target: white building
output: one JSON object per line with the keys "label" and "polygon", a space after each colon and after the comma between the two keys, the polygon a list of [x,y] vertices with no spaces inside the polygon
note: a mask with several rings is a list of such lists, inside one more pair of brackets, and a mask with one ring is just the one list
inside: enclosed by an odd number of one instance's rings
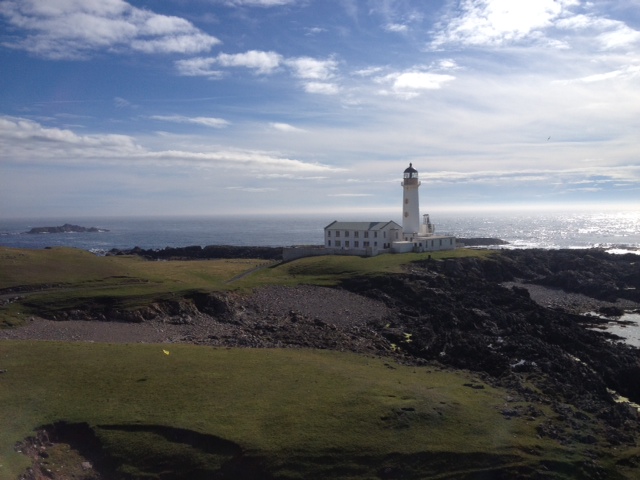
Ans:
{"label": "white building", "polygon": [[325,227],[325,239],[324,244],[325,248],[330,249],[348,250],[354,254],[373,256],[379,253],[389,251],[393,242],[402,239],[402,227],[394,221],[382,222],[343,222],[335,221]]}
{"label": "white building", "polygon": [[393,221],[385,222],[340,222],[336,221],[325,227],[324,249],[344,250],[361,255],[374,255],[385,252],[397,253],[434,251],[439,250],[450,250],[455,248],[456,240],[453,236],[435,234],[435,227],[431,222],[428,214],[423,215],[422,224],[420,220],[419,188],[421,184],[417,170],[410,164],[404,172],[404,177],[401,183],[403,189],[402,212],[402,227]]}
{"label": "white building", "polygon": [[328,255],[349,255],[374,256],[383,253],[395,253],[422,252],[455,249],[456,243],[455,237],[447,235],[435,235],[435,227],[431,222],[428,214],[423,215],[423,220],[420,224],[419,188],[421,184],[418,177],[418,172],[411,164],[404,172],[404,177],[401,185],[403,189],[402,212],[402,226],[393,221],[371,222],[347,222],[335,221],[324,228],[324,247],[295,247],[285,248],[283,252],[283,259],[286,261],[307,256]]}

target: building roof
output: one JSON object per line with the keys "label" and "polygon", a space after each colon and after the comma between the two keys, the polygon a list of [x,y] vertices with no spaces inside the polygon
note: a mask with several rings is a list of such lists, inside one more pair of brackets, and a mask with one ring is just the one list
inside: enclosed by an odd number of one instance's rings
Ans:
{"label": "building roof", "polygon": [[386,227],[395,228],[401,229],[402,227],[394,221],[378,222],[343,222],[335,221],[325,227],[325,230],[329,229],[336,230],[349,230],[356,231],[354,230],[365,231],[379,231],[385,229]]}

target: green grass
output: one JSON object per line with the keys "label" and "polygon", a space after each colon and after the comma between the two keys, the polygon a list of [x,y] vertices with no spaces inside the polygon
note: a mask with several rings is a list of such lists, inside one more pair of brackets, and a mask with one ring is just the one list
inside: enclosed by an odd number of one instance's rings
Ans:
{"label": "green grass", "polygon": [[[0,327],[17,326],[32,314],[50,318],[71,310],[94,311],[108,307],[113,310],[136,310],[155,302],[178,300],[195,292],[209,292],[233,289],[246,291],[264,285],[289,285],[308,284],[332,286],[347,278],[363,275],[378,275],[401,272],[412,262],[426,259],[430,256],[435,260],[465,256],[483,256],[493,254],[488,251],[466,249],[418,254],[384,255],[366,258],[354,256],[326,256],[305,258],[282,264],[276,264],[263,260],[233,259],[187,261],[148,261],[135,256],[98,257],[86,251],[67,248],[59,248],[40,250],[26,250],[0,248],[0,289],[17,288],[28,289],[27,293],[15,293],[23,298],[16,302],[0,307]],[[247,277],[237,278],[246,273]]]}
{"label": "green grass", "polygon": [[449,258],[474,257],[484,257],[495,254],[495,251],[483,250],[460,249],[456,250],[425,253],[384,254],[373,257],[345,256],[331,256],[308,257],[277,265],[267,269],[261,270],[237,283],[236,286],[253,287],[265,284],[279,284],[288,285],[309,284],[329,286],[337,285],[340,281],[357,276],[368,275],[378,275],[400,273],[413,262],[422,261],[430,258],[435,261]]}
{"label": "green grass", "polygon": [[[59,421],[85,422],[94,428],[113,456],[130,472],[143,472],[162,457],[214,469],[226,458],[223,453],[208,455],[181,442],[170,442],[156,427],[161,426],[188,430],[234,442],[249,454],[264,460],[284,478],[318,472],[327,461],[334,468],[353,469],[369,479],[368,465],[392,453],[402,457],[431,454],[432,458],[502,457],[519,466],[540,460],[523,453],[523,449],[540,448],[549,459],[572,454],[535,437],[535,423],[519,419],[506,420],[499,412],[506,393],[486,385],[484,389],[471,389],[463,384],[476,380],[464,373],[388,364],[385,360],[328,351],[216,349],[183,345],[112,345],[104,344],[3,341],[0,345],[0,368],[7,370],[0,377],[0,478],[14,478],[25,468],[27,459],[13,451],[13,444],[30,434],[34,427]],[[334,471],[328,478],[343,478]],[[479,468],[472,461],[465,468]]]}
{"label": "green grass", "polygon": [[98,257],[86,251],[67,248],[60,248],[41,250],[27,250],[0,248],[0,289],[16,288],[29,289],[27,293],[15,293],[25,298],[0,308],[0,326],[11,326],[19,324],[30,315],[44,315],[51,316],[61,311],[87,308],[88,306],[109,304],[124,309],[136,309],[152,302],[178,298],[195,291],[215,291],[229,288],[227,282],[241,274],[271,263],[263,260],[227,259],[195,261],[175,261],[167,262],[149,261],[133,256]]}

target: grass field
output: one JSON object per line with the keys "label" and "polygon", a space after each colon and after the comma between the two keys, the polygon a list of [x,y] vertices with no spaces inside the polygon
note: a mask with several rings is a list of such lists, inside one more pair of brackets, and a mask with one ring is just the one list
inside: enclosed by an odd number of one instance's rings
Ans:
{"label": "grass field", "polygon": [[[522,418],[506,419],[500,413],[506,393],[486,385],[481,389],[467,386],[480,382],[464,373],[389,364],[386,360],[326,351],[217,349],[183,345],[171,345],[169,356],[162,352],[166,346],[4,341],[0,343],[0,368],[7,371],[0,376],[0,478],[15,478],[27,465],[27,458],[13,451],[13,444],[32,433],[34,427],[62,420],[73,423],[84,422],[94,429],[110,455],[118,461],[121,472],[128,472],[134,478],[152,478],[167,461],[193,471],[191,479],[217,470],[232,454],[229,445],[236,445],[249,458],[259,459],[278,478],[374,478],[381,465],[407,464],[408,472],[427,468],[449,472],[479,471],[503,463],[517,469],[544,460],[569,464],[580,452],[558,449],[558,445],[535,438],[535,423]],[[171,431],[188,431],[202,439],[197,446],[182,440],[172,441]]]}
{"label": "grass field", "polygon": [[[464,372],[398,365],[389,360],[328,351],[225,349],[179,345],[168,346],[1,341],[0,356],[0,479],[14,480],[28,465],[31,459],[14,451],[14,445],[39,427],[62,421],[84,426],[96,436],[123,479],[209,479],[222,468],[246,468],[217,478],[340,479],[407,478],[581,478],[597,447],[576,443],[565,447],[547,437],[540,438],[535,427],[555,415],[547,405],[535,405],[542,414],[536,417],[502,415],[508,393],[486,384]],[[193,292],[246,291],[264,285],[333,285],[355,276],[395,274],[419,259],[492,255],[489,251],[463,250],[425,254],[383,255],[371,258],[332,256],[307,258],[280,264],[257,260],[221,260],[154,262],[134,257],[98,257],[80,250],[62,248],[35,251],[0,248],[0,326],[17,325],[30,315],[50,314],[103,302],[132,310],[162,300],[184,298]],[[633,465],[640,456],[639,448],[621,447],[614,451],[597,451],[603,478],[634,478]],[[51,465],[77,457],[68,453],[50,459]],[[628,464],[630,476],[608,475]],[[527,407],[526,403],[508,402],[508,408]]]}
{"label": "grass field", "polygon": [[[232,259],[185,261],[148,261],[135,256],[99,257],[85,251],[66,248],[27,250],[0,248],[0,290],[13,288],[20,299],[0,307],[0,327],[18,325],[31,315],[54,317],[57,313],[73,310],[91,310],[95,305],[123,310],[136,310],[153,302],[180,299],[193,293],[226,290],[247,290],[264,285],[296,285],[300,284],[335,285],[345,278],[361,275],[377,275],[399,272],[411,262],[427,258],[428,254],[381,255],[369,258],[350,256],[331,256],[304,258],[293,262],[278,264],[264,260]],[[477,256],[491,254],[487,251],[461,249],[453,251],[434,252],[430,255],[435,259],[473,255]]]}

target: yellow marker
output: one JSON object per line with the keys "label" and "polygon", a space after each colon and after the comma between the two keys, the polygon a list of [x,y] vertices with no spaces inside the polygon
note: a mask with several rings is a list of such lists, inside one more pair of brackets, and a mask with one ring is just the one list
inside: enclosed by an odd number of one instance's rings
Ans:
{"label": "yellow marker", "polygon": [[163,348],[163,353],[166,355],[170,355],[170,352],[168,350],[164,350]]}

